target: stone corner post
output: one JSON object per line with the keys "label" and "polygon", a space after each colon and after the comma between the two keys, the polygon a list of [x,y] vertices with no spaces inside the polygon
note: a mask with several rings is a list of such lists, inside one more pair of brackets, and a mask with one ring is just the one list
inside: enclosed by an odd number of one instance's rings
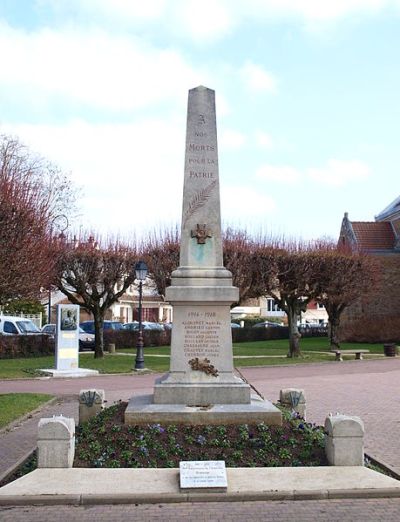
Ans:
{"label": "stone corner post", "polygon": [[279,402],[284,406],[296,412],[304,419],[306,418],[306,399],[304,389],[290,388],[282,389],[281,388],[280,393]]}
{"label": "stone corner post", "polygon": [[38,468],[69,468],[73,466],[74,455],[75,451],[75,422],[73,418],[68,418],[61,415],[50,418],[43,418],[39,420],[38,427]]}
{"label": "stone corner post", "polygon": [[330,465],[339,466],[364,466],[364,425],[359,417],[337,414],[328,416],[325,421],[325,450],[328,461]]}
{"label": "stone corner post", "polygon": [[101,412],[104,407],[105,399],[105,394],[104,390],[98,389],[86,389],[80,390],[79,397],[79,424],[87,420]]}

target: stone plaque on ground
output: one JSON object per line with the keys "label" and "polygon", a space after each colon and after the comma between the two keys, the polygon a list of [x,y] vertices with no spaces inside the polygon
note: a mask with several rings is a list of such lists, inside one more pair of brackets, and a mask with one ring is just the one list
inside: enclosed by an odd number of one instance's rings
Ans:
{"label": "stone plaque on ground", "polygon": [[227,478],[225,465],[225,461],[184,461],[180,463],[180,488],[200,488],[204,489],[211,488],[227,488]]}

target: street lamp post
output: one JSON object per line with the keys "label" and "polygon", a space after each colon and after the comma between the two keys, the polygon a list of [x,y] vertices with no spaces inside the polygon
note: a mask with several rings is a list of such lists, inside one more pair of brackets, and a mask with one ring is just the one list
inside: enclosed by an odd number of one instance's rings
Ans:
{"label": "street lamp post", "polygon": [[[68,229],[69,223],[68,218],[63,213],[54,217],[51,222],[50,235],[52,239],[53,235],[53,227],[61,232],[56,239],[62,243],[64,243],[66,239],[64,232]],[[48,291],[48,311],[47,324],[51,323],[52,317],[52,309],[51,311],[52,304],[51,300],[52,296],[52,285],[50,284]]]}
{"label": "street lamp post", "polygon": [[139,324],[137,344],[136,346],[137,350],[135,362],[135,370],[140,370],[144,369],[143,339],[142,316],[142,288],[143,282],[146,278],[148,271],[147,265],[143,261],[139,261],[139,262],[135,264],[135,268],[136,278],[139,282],[139,295],[138,318]]}

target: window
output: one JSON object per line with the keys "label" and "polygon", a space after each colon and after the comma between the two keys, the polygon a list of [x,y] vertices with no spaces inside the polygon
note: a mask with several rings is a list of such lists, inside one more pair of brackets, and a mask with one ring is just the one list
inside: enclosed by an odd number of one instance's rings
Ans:
{"label": "window", "polygon": [[39,329],[32,321],[28,320],[20,320],[22,321],[17,321],[18,328],[24,333],[39,333],[40,331]]}
{"label": "window", "polygon": [[267,301],[267,311],[270,312],[274,312],[281,311],[281,310],[273,298],[268,298]]}
{"label": "window", "polygon": [[4,332],[7,333],[13,334],[17,334],[19,333],[16,327],[13,323],[9,321],[5,321],[4,324]]}

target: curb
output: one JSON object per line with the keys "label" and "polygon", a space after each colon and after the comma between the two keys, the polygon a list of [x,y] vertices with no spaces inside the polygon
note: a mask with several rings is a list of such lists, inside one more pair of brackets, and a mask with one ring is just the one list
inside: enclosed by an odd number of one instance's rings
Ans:
{"label": "curb", "polygon": [[0,483],[5,480],[7,479],[29,460],[35,452],[36,448],[29,450],[23,457],[22,457],[12,465],[4,472],[0,475]]}
{"label": "curb", "polygon": [[400,480],[400,474],[389,464],[384,461],[378,459],[366,453],[365,452],[365,457],[370,460],[371,463],[380,467],[384,470],[388,472],[394,478],[398,480]]}
{"label": "curb", "polygon": [[[0,436],[4,434],[19,428],[21,423],[32,418],[41,413],[41,411],[50,406],[54,404],[58,401],[64,402],[65,398],[75,397],[68,395],[63,397],[55,396],[48,401],[42,404],[34,410],[31,411],[16,419],[4,427],[0,429]],[[36,446],[31,449],[21,457],[13,464],[6,470],[0,473],[0,482],[4,481],[11,475],[19,469],[25,462],[29,460],[36,450]]]}
{"label": "curb", "polygon": [[[33,410],[32,410],[12,421],[8,424],[0,429],[0,437],[4,433],[11,431],[24,421],[34,416],[39,413],[43,409],[48,406],[54,403],[61,398],[58,396],[53,396],[53,397]],[[29,393],[34,393],[32,392],[26,392]]]}
{"label": "curb", "polygon": [[189,493],[153,494],[119,494],[99,495],[95,494],[83,495],[70,494],[50,495],[29,495],[19,496],[9,495],[0,497],[0,506],[47,505],[101,505],[134,504],[180,503],[193,502],[238,502],[261,501],[299,501],[322,500],[357,499],[400,498],[400,490],[396,488],[382,488],[380,489],[348,489],[301,491],[294,490],[280,491],[251,492],[241,493],[236,492],[224,493]]}

